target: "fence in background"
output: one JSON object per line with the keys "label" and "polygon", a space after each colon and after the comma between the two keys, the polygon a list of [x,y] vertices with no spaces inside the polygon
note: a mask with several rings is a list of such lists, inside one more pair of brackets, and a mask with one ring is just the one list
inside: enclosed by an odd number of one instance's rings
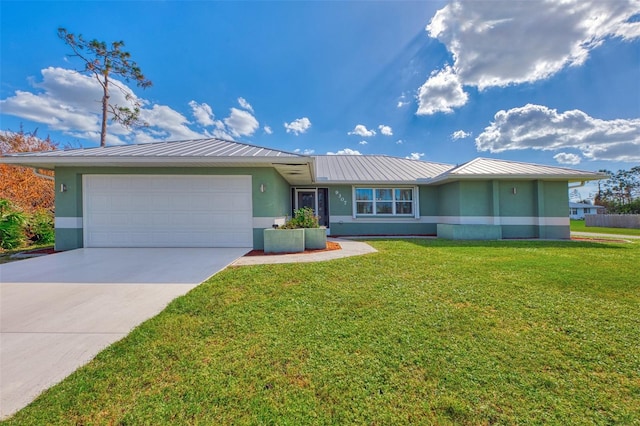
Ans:
{"label": "fence in background", "polygon": [[625,228],[636,228],[640,229],[640,215],[636,214],[587,214],[585,217],[585,227],[602,227]]}

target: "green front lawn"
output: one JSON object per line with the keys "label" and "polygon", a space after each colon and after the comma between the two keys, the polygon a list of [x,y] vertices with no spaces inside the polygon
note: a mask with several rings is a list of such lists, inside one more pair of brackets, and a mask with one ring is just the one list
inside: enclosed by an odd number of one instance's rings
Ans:
{"label": "green front lawn", "polygon": [[633,424],[640,419],[640,279],[640,243],[610,244],[583,242],[456,242],[437,240],[382,240],[370,242],[380,253],[328,262],[229,268],[174,302],[165,311],[98,355],[96,359],[50,390],[7,423],[12,424],[336,424]]}
{"label": "green front lawn", "polygon": [[608,234],[623,235],[640,236],[640,229],[624,228],[618,228],[596,227],[585,227],[585,220],[571,220],[570,229],[575,232],[587,232]]}

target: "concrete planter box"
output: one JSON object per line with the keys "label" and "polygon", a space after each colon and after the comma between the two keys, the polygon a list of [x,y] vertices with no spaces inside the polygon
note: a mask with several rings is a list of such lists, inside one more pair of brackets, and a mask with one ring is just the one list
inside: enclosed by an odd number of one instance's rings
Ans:
{"label": "concrete planter box", "polygon": [[264,253],[294,253],[303,252],[305,248],[305,236],[304,229],[264,229],[263,233],[264,241]]}
{"label": "concrete planter box", "polygon": [[318,228],[304,228],[304,239],[305,249],[325,249],[327,242],[326,231],[326,227],[322,227]]}

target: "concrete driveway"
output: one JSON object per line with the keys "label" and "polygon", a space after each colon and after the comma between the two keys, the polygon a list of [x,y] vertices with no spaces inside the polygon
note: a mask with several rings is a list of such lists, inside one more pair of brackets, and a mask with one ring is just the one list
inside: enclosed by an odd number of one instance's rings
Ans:
{"label": "concrete driveway", "polygon": [[43,391],[63,379],[79,367],[91,360],[100,350],[127,335],[133,328],[162,311],[171,300],[186,293],[246,253],[251,248],[179,248],[97,249],[76,250],[0,265],[0,419],[6,418],[28,404]]}

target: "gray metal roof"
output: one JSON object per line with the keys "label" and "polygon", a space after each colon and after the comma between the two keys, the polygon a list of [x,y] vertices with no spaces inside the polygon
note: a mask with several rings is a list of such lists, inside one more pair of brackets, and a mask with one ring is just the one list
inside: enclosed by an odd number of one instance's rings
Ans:
{"label": "gray metal roof", "polygon": [[571,181],[582,181],[606,178],[607,176],[601,173],[573,169],[561,167],[549,166],[537,164],[484,158],[476,158],[476,159],[456,167],[436,178],[434,182],[469,179],[490,179],[497,178],[566,180]]}
{"label": "gray metal roof", "polygon": [[335,183],[429,184],[469,179],[532,179],[563,180],[573,182],[608,178],[605,174],[544,165],[480,158],[456,167],[446,164],[379,155],[332,155],[311,157],[232,141],[211,138],[203,139],[53,151],[9,154],[0,158],[0,163],[13,164],[45,169],[54,169],[59,166],[140,167],[273,167],[292,185]]}
{"label": "gray metal roof", "polygon": [[319,184],[323,182],[332,183],[410,183],[425,182],[453,168],[452,165],[393,157],[382,155],[328,155],[326,156],[315,156],[316,170],[316,180]]}
{"label": "gray metal roof", "polygon": [[116,146],[10,154],[0,158],[0,163],[13,164],[44,169],[54,169],[61,166],[117,167],[273,167],[292,185],[307,185],[313,183],[313,161],[312,157],[231,141],[211,138],[203,139]]}
{"label": "gray metal roof", "polygon": [[211,138],[205,139],[160,142],[140,144],[74,149],[12,154],[11,156],[28,157],[93,157],[155,157],[196,157],[200,158],[215,157],[241,157],[245,158],[266,157],[304,157],[298,154],[265,148],[233,141]]}

